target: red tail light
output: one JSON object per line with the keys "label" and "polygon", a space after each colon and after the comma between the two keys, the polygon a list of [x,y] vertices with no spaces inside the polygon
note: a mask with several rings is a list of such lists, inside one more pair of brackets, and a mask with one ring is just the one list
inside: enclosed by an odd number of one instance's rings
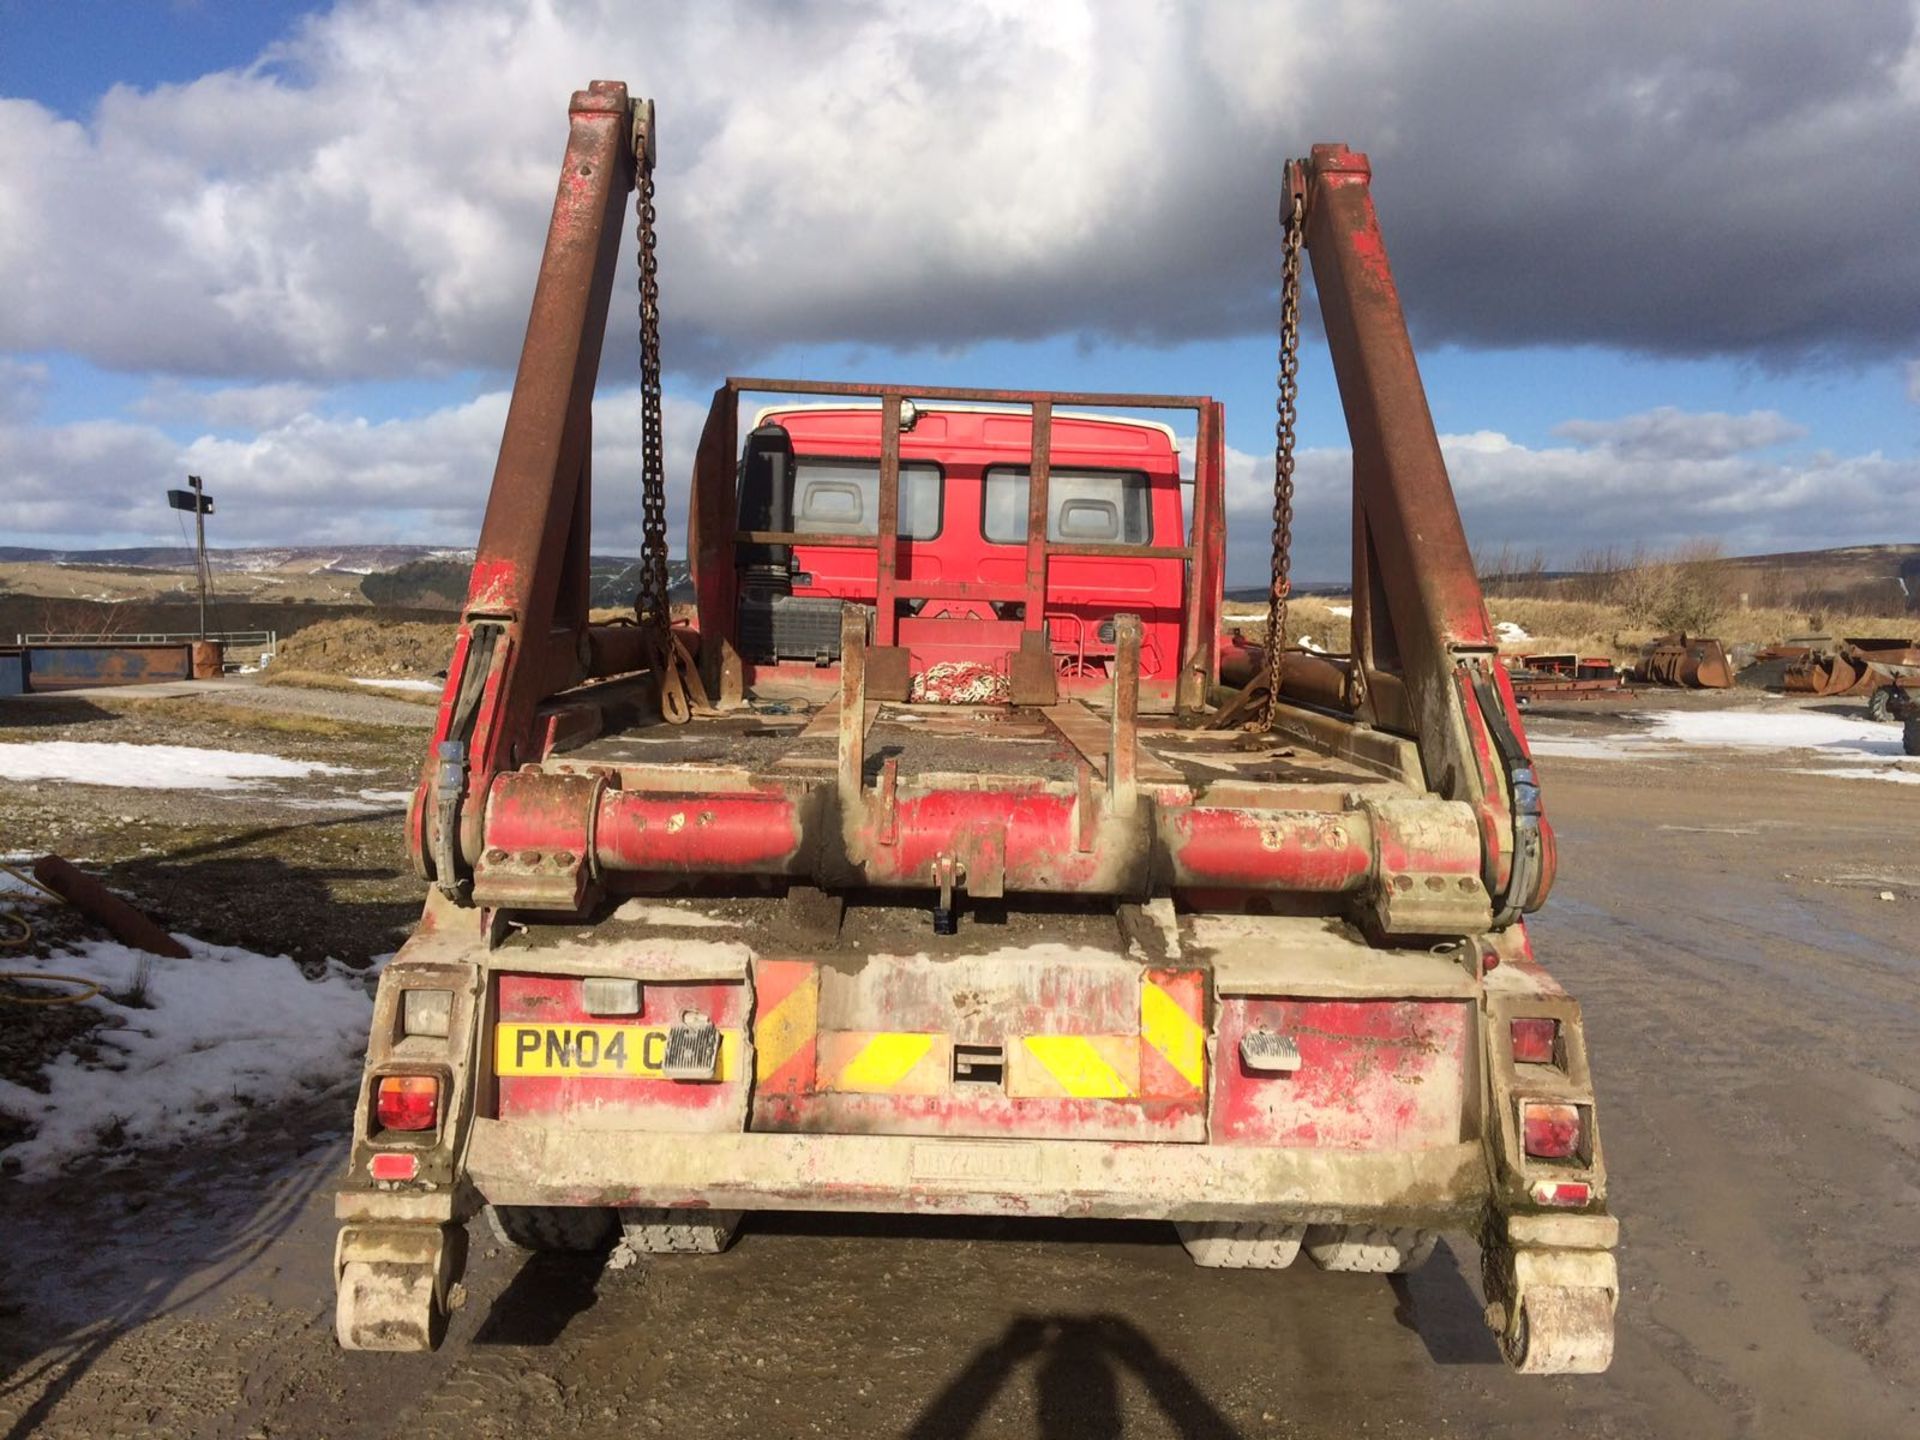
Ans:
{"label": "red tail light", "polygon": [[1525,1150],[1530,1157],[1548,1159],[1564,1159],[1574,1156],[1580,1148],[1583,1128],[1580,1108],[1574,1105],[1554,1102],[1527,1102],[1522,1111]]}
{"label": "red tail light", "polygon": [[1510,1022],[1510,1038],[1513,1057],[1516,1062],[1552,1065],[1556,1063],[1559,1022],[1554,1018],[1536,1017],[1515,1019]]}
{"label": "red tail light", "polygon": [[433,1129],[438,1121],[439,1081],[434,1076],[385,1076],[379,1080],[376,1093],[375,1116],[381,1128],[396,1131],[424,1131]]}

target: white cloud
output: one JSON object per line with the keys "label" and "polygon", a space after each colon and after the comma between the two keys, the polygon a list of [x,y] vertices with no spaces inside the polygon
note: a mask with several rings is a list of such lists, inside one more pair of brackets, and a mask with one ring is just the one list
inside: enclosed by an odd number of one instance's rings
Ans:
{"label": "white cloud", "polygon": [[1737,416],[1721,412],[1686,412],[1668,405],[1610,421],[1569,420],[1555,427],[1554,433],[1587,447],[1600,447],[1624,458],[1669,458],[1716,459],[1751,451],[1807,436],[1806,428],[1773,411],[1756,411]]}
{"label": "white cloud", "polygon": [[[0,423],[0,474],[7,475],[13,537],[96,535],[96,544],[130,543],[172,533],[162,491],[186,472],[202,474],[220,503],[212,543],[411,543],[469,545],[477,537],[508,405],[507,391],[491,391],[465,403],[381,423],[308,411],[245,436],[207,435],[180,445],[154,425],[101,420],[51,426]],[[1705,537],[1734,554],[1857,543],[1863,538],[1920,534],[1920,461],[1874,453],[1788,457],[1703,452],[1698,438],[1728,417],[1674,414],[1647,428],[1634,416],[1596,426],[1595,434],[1640,436],[1626,450],[1609,443],[1532,447],[1490,430],[1441,438],[1470,542],[1475,548],[1542,550],[1553,564],[1570,564],[1586,550]],[[594,414],[594,546],[599,553],[638,553],[641,456],[640,396],[634,387],[608,387],[596,398]],[[1349,571],[1350,453],[1343,447],[1303,449],[1297,468],[1295,575],[1305,581],[1343,580]],[[1227,463],[1229,574],[1234,585],[1258,584],[1267,570],[1271,530],[1272,456],[1229,449]],[[688,477],[705,407],[671,395],[665,405],[670,544],[683,548]],[[1752,426],[1751,437],[1759,447],[1782,423]],[[1643,432],[1671,436],[1672,449],[1660,453]]]}
{"label": "white cloud", "polygon": [[[1531,447],[1492,431],[1440,437],[1470,545],[1478,552],[1510,545],[1522,553],[1543,552],[1552,566],[1572,565],[1586,552],[1649,543],[1658,548],[1694,539],[1715,541],[1731,554],[1819,548],[1920,535],[1920,459],[1889,457],[1878,452],[1779,459],[1746,453],[1701,453],[1698,437],[1728,417],[1704,415],[1698,428],[1676,413],[1665,428],[1675,445],[1665,453],[1644,441],[1624,451],[1607,444]],[[1332,447],[1304,450],[1298,459],[1294,574],[1305,580],[1344,580],[1350,572],[1350,451]],[[1272,457],[1229,452],[1229,575],[1235,584],[1259,583],[1270,554]],[[1754,426],[1755,444],[1762,447],[1772,427]],[[1629,417],[1617,423],[1624,433],[1641,433]]]}
{"label": "white cloud", "polygon": [[199,389],[169,377],[156,381],[131,407],[134,414],[157,420],[187,420],[223,430],[264,428],[283,424],[310,411],[323,392],[316,386],[292,382]]}
{"label": "white cloud", "polygon": [[[155,425],[100,420],[53,426],[0,424],[0,474],[7,477],[11,539],[30,545],[36,536],[97,536],[92,544],[134,543],[173,533],[163,491],[189,472],[203,475],[218,507],[209,542],[216,545],[307,543],[472,543],[479,531],[508,405],[508,392],[495,391],[423,415],[379,422],[302,412],[244,435],[205,435],[181,445]],[[641,412],[637,387],[608,387],[597,397],[594,410],[595,548],[604,554],[638,549]],[[686,481],[705,408],[670,396],[664,405],[671,537],[677,550],[684,531]]]}
{"label": "white cloud", "polygon": [[0,100],[0,273],[9,276],[0,349],[69,349],[108,367],[260,380],[359,377],[509,365],[521,329],[561,150],[566,94],[591,76],[623,76],[660,99],[665,306],[673,363],[711,370],[783,341],[937,345],[1068,332],[1156,338],[1235,332],[1270,323],[1280,162],[1318,136],[1338,135],[1373,153],[1393,253],[1423,339],[1498,344],[1586,341],[1684,353],[1889,353],[1920,329],[1920,252],[1907,240],[1920,189],[1909,146],[1920,117],[1914,7],[1905,0],[1833,0],[1815,9],[1706,0],[1691,5],[1395,7],[1299,0],[1183,6],[1119,3],[630,4],[622,0],[341,0],[252,67],[149,90],[115,87],[83,125],[21,100]]}
{"label": "white cloud", "polygon": [[[219,542],[374,539],[463,544],[476,534],[506,405],[504,390],[409,418],[370,423],[328,404],[331,384],[399,376],[504,375],[518,352],[564,139],[566,94],[592,76],[623,76],[660,100],[663,300],[668,361],[704,383],[781,343],[956,347],[986,338],[1107,335],[1155,341],[1270,326],[1280,162],[1318,136],[1342,136],[1373,154],[1386,233],[1422,345],[1588,342],[1654,352],[1903,357],[1920,331],[1920,174],[1909,154],[1920,115],[1915,9],[1909,0],[1835,0],[1816,8],[1697,5],[1396,7],[1297,0],[1176,7],[1145,0],[776,6],[729,0],[695,6],[602,0],[340,0],[251,67],[144,90],[116,86],[83,123],[0,98],[0,352],[65,353],[151,379],[132,419],[35,425],[46,367],[0,354],[0,470],[15,535],[172,534],[159,492],[191,468],[219,488]],[[1920,533],[1915,462],[1878,455],[1764,456],[1805,430],[1779,413],[1693,414],[1667,409],[1612,420],[1570,419],[1544,448],[1485,431],[1445,441],[1472,539],[1574,552],[1652,534],[1712,534],[1734,550]],[[623,386],[596,406],[597,547],[637,543],[638,405]],[[1321,449],[1301,457],[1301,574],[1344,574],[1348,457]],[[1264,570],[1270,460],[1234,459],[1235,579]],[[632,375],[631,253],[623,253],[606,373]],[[680,506],[699,405],[670,404],[670,493]],[[213,432],[181,445],[168,432],[184,422]],[[1905,360],[1908,394],[1920,401],[1920,362]]]}

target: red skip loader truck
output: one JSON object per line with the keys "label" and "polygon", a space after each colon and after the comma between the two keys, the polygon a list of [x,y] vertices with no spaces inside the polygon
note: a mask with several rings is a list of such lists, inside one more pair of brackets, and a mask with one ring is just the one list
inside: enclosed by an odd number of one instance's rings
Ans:
{"label": "red skip loader truck", "polygon": [[[1263,645],[1222,639],[1224,506],[1222,407],[1204,396],[1074,394],[731,378],[716,391],[686,492],[693,602],[669,602],[660,430],[651,105],[604,81],[575,96],[562,178],[458,638],[406,834],[428,894],[419,928],[381,977],[339,1217],[337,1334],[347,1348],[429,1349],[457,1301],[470,1219],[529,1249],[715,1252],[754,1210],[1165,1218],[1200,1265],[1391,1272],[1417,1267],[1448,1230],[1479,1243],[1489,1319],[1512,1366],[1531,1373],[1600,1371],[1612,1356],[1616,1244],[1580,1011],[1533,955],[1525,917],[1545,900],[1556,858],[1521,722],[1476,581],[1373,209],[1366,157],[1330,144],[1287,166],[1281,208],[1282,350],[1272,590]],[[1310,260],[1353,447],[1352,653],[1317,657],[1285,644],[1301,255]],[[589,612],[590,411],[630,193],[639,190],[645,542],[634,609],[601,619]]]}

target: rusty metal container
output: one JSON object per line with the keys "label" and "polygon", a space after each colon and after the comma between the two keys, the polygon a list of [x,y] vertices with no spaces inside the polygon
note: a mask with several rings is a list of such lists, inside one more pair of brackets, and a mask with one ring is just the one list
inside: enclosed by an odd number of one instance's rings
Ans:
{"label": "rusty metal container", "polygon": [[218,641],[197,641],[191,645],[191,672],[194,679],[219,679],[224,672],[224,645]]}
{"label": "rusty metal container", "polygon": [[186,680],[193,675],[189,644],[182,643],[144,644],[98,644],[32,645],[26,649],[27,686],[36,693],[80,688]]}

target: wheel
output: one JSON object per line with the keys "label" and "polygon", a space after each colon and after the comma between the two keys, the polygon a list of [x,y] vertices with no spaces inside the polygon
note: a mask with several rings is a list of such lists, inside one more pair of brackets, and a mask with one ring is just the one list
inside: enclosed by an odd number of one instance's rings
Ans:
{"label": "wheel", "polygon": [[1903,750],[1907,756],[1920,756],[1920,714],[1910,715],[1903,723]]}
{"label": "wheel", "polygon": [[1197,1265],[1207,1268],[1260,1269],[1282,1269],[1291,1265],[1297,1256],[1307,1227],[1251,1222],[1176,1221],[1174,1226],[1184,1247]]}
{"label": "wheel", "polygon": [[648,1208],[629,1208],[618,1211],[623,1248],[635,1254],[719,1254],[730,1244],[742,1220],[742,1212],[718,1210],[707,1211]]}
{"label": "wheel", "polygon": [[430,1266],[373,1261],[351,1261],[342,1268],[336,1292],[336,1337],[344,1350],[422,1352],[436,1348],[443,1333],[447,1316],[436,1290],[434,1269]]}
{"label": "wheel", "polygon": [[1501,1336],[1502,1351],[1512,1368],[1522,1374],[1598,1374],[1610,1367],[1614,1339],[1613,1296],[1606,1290],[1592,1287],[1538,1286],[1527,1290],[1513,1323]]}
{"label": "wheel", "polygon": [[1436,1231],[1420,1229],[1330,1225],[1309,1227],[1304,1245],[1315,1264],[1328,1271],[1383,1274],[1406,1273],[1419,1269],[1430,1257],[1439,1237]]}
{"label": "wheel", "polygon": [[613,1239],[614,1215],[611,1210],[599,1207],[537,1206],[490,1206],[487,1213],[491,1227],[501,1241],[529,1251],[589,1253],[605,1248]]}
{"label": "wheel", "polygon": [[1891,686],[1883,686],[1874,690],[1869,697],[1867,704],[1867,714],[1870,719],[1877,722],[1883,722],[1892,718],[1892,704],[1894,697],[1894,692]]}

